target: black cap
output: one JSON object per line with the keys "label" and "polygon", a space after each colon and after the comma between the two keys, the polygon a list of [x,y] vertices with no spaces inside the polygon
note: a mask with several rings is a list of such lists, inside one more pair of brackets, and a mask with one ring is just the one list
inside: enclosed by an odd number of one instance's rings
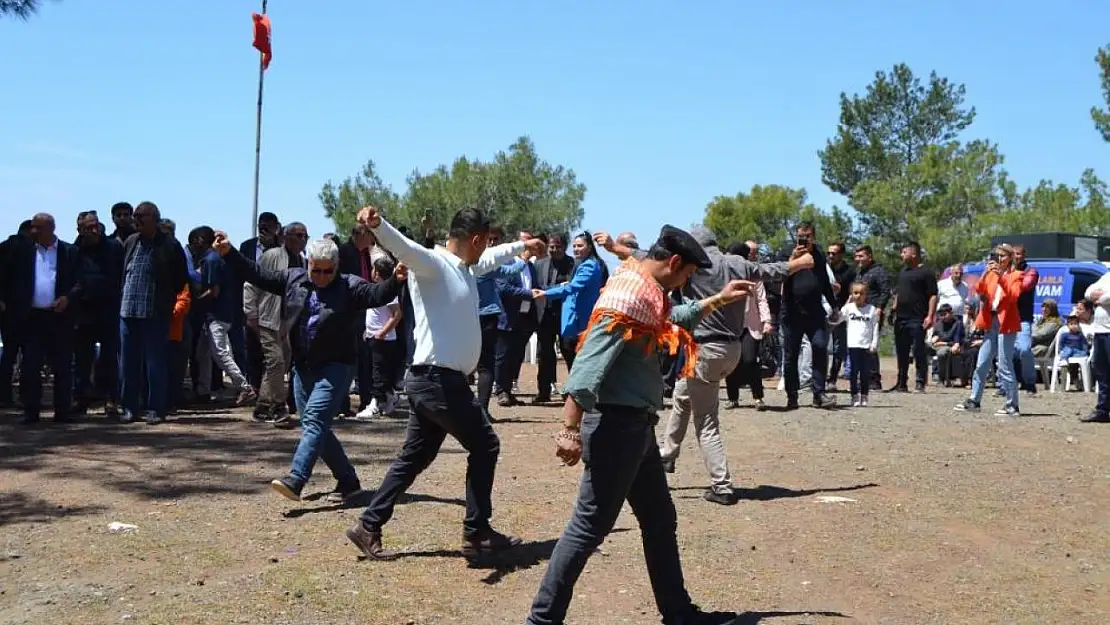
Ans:
{"label": "black cap", "polygon": [[685,231],[668,224],[662,227],[659,237],[655,245],[679,257],[687,264],[693,264],[702,269],[707,269],[713,266],[708,256],[692,235]]}

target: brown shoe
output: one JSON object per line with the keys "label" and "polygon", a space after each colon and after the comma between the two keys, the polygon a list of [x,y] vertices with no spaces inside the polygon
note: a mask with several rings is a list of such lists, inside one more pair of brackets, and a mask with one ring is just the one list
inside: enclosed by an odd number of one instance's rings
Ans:
{"label": "brown shoe", "polygon": [[466,539],[461,549],[463,557],[467,559],[473,559],[483,556],[489,555],[516,547],[522,544],[522,538],[503,534],[491,528],[485,532],[473,538]]}
{"label": "brown shoe", "polygon": [[360,522],[346,530],[346,536],[362,553],[368,559],[381,561],[388,560],[395,558],[394,554],[387,552],[383,549],[381,537],[381,532],[372,532],[365,529]]}

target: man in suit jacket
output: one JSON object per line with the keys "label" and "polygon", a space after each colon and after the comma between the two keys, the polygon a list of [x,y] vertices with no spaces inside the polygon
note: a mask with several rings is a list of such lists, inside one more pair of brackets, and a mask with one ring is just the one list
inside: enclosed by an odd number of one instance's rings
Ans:
{"label": "man in suit jacket", "polygon": [[[0,355],[0,407],[6,408],[14,406],[12,382],[17,357],[21,350],[20,345],[20,332],[11,322],[11,316],[0,307],[0,341],[3,345]],[[0,292],[9,279],[10,269],[9,261],[15,249],[30,241],[31,225],[31,220],[26,220],[20,224],[17,234],[12,235],[0,243]]]}
{"label": "man in suit jacket", "polygon": [[[245,371],[249,384],[258,392],[265,368],[263,351],[257,324],[251,324],[244,313],[244,283],[233,275],[233,289],[235,296],[233,326],[228,335],[233,341],[232,349],[240,368]],[[278,246],[280,242],[281,224],[277,216],[271,212],[264,212],[259,214],[257,226],[258,236],[248,239],[240,244],[239,251],[242,256],[258,263],[265,251]],[[234,343],[241,339],[245,344],[241,349]]]}
{"label": "man in suit jacket", "polygon": [[[562,300],[548,301],[544,300],[539,312],[539,323],[536,331],[538,369],[537,373],[538,391],[534,403],[549,403],[557,378],[556,373],[557,369],[556,346],[559,340]],[[539,287],[544,289],[568,282],[574,270],[574,260],[566,254],[566,236],[556,233],[547,238],[548,252],[545,257],[536,259],[534,263]],[[539,235],[542,240],[545,235]]]}
{"label": "man in suit jacket", "polygon": [[55,223],[52,215],[41,213],[32,217],[31,240],[18,244],[7,263],[9,275],[0,294],[0,307],[6,309],[22,338],[23,359],[20,381],[20,396],[23,406],[25,424],[38,423],[42,406],[42,388],[41,371],[44,364],[49,363],[54,374],[54,421],[65,421],[71,419],[74,313],[83,290],[85,276],[81,255],[77,247],[58,239],[55,235]]}
{"label": "man in suit jacket", "polygon": [[[86,288],[80,301],[74,302],[76,321],[74,365],[76,412],[83,413],[96,398],[105,401],[105,414],[110,417],[118,416],[119,385],[118,366],[119,324],[123,246],[116,239],[102,235],[102,226],[95,211],[86,211],[78,214],[77,224],[78,234],[75,244],[81,252],[89,283],[95,279],[96,289]],[[101,347],[97,355],[96,344]]]}
{"label": "man in suit jacket", "polygon": [[506,407],[519,403],[513,394],[513,384],[519,374],[528,340],[538,325],[537,307],[531,291],[537,283],[535,268],[527,257],[513,261],[524,265],[521,272],[497,278],[496,283],[502,306],[502,311],[499,317],[495,367],[495,379],[499,406]]}

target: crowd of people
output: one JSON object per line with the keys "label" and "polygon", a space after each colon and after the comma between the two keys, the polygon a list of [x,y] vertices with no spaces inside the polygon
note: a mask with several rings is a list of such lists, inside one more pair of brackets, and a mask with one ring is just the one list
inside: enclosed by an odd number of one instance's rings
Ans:
{"label": "crowd of people", "polygon": [[[665,475],[673,471],[691,420],[710,480],[703,499],[726,506],[737,502],[718,422],[722,381],[730,409],[739,405],[739,388],[749,387],[756,410],[767,407],[763,384],[769,361],[777,362],[788,410],[798,409],[800,390],[810,388],[814,408],[835,406],[838,380],[847,377],[852,407],[865,408],[871,391],[923,393],[930,382],[971,387],[957,411],[979,411],[992,376],[1004,401],[995,414],[1020,415],[1020,393],[1036,393],[1036,362],[1052,344],[1065,366],[1081,354],[1089,356],[1099,388],[1096,408],[1084,421],[1110,422],[1110,277],[1095,282],[1065,322],[1049,300],[1034,322],[1032,293],[1039,279],[1020,246],[1000,245],[991,252],[984,275],[970,289],[957,265],[942,280],[912,241],[901,248],[902,268],[894,277],[875,262],[873,249],[859,245],[849,263],[845,243],[820,244],[813,224],[798,224],[790,247],[768,259],[755,239],[721,249],[711,230],[666,227],[646,250],[632,234],[518,232],[511,238],[478,209],[459,211],[439,238],[427,222],[415,237],[389,224],[375,207],[364,208],[345,242],[330,234],[312,241],[305,225],[262,213],[256,236],[235,247],[225,234],[205,225],[191,229],[183,246],[174,225],[152,202],[113,205],[111,234],[93,210],[80,213],[72,245],[57,236],[53,216],[37,213],[0,247],[0,308],[4,347],[0,363],[0,404],[14,407],[13,372],[19,360],[18,398],[25,424],[37,423],[43,411],[43,370],[53,374],[53,419],[71,421],[100,403],[109,417],[158,425],[180,408],[224,399],[253,409],[254,420],[302,429],[289,473],[272,481],[275,492],[298,501],[320,458],[337,480],[328,500],[349,503],[362,492],[360,479],[331,426],[336,418],[374,419],[396,413],[403,397],[409,408],[405,441],[359,521],[345,535],[370,560],[389,560],[382,533],[399,498],[432,462],[449,434],[468,452],[462,554],[472,559],[517,547],[522,540],[491,528],[493,482],[501,445],[488,402],[512,408],[528,343],[537,337],[537,403],[561,403],[564,422],[555,439],[558,458],[573,466],[589,451],[574,513],[555,549],[527,622],[533,625],[562,623],[578,576],[590,555],[610,532],[625,500],[640,523],[656,602],[665,624],[724,623],[723,615],[697,609],[684,587],[675,534],[677,522]],[[894,383],[884,390],[877,359],[882,324],[893,324],[897,367]],[[674,400],[659,440],[654,429],[666,394]],[[569,370],[563,386],[557,385],[558,351]],[[612,276],[599,248],[622,260]],[[358,407],[351,405],[352,381],[357,383]]]}

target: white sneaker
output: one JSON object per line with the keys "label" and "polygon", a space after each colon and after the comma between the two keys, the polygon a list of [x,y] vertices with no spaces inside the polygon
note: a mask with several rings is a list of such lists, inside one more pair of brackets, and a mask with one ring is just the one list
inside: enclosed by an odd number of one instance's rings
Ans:
{"label": "white sneaker", "polygon": [[852,400],[852,406],[855,407],[861,407],[862,405],[861,399],[860,399],[858,395],[853,395]]}
{"label": "white sneaker", "polygon": [[367,405],[364,409],[357,413],[356,418],[361,419],[372,419],[380,414],[376,401],[376,399],[372,399],[369,405]]}
{"label": "white sneaker", "polygon": [[860,406],[863,407],[867,407],[868,405],[868,400],[866,396],[861,396],[860,402]]}

